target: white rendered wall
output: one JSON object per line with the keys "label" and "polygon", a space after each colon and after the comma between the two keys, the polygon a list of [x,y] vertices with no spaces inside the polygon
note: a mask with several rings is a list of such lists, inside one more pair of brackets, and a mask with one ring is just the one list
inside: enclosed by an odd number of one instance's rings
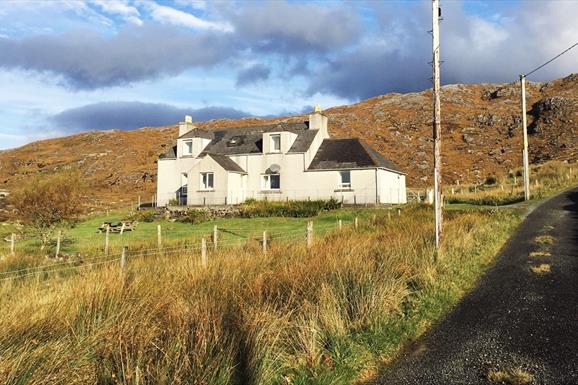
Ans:
{"label": "white rendered wall", "polygon": [[157,186],[157,206],[166,206],[171,199],[177,198],[177,191],[181,186],[181,174],[189,171],[195,163],[199,162],[199,160],[194,158],[183,158],[179,159],[158,159]]}

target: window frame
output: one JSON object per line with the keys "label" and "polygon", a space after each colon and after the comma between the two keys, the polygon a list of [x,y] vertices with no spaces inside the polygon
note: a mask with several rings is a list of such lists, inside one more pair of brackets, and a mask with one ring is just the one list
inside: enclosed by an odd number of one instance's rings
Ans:
{"label": "window frame", "polygon": [[[213,191],[214,189],[214,172],[200,172],[200,191]],[[211,186],[207,187],[209,180],[210,178]],[[207,178],[206,183],[205,182],[205,177]]]}
{"label": "window frame", "polygon": [[[182,150],[183,156],[192,156],[193,154],[193,141],[192,139],[190,140],[183,140],[183,148]],[[190,146],[190,152],[188,151],[189,149],[189,144]]]}
{"label": "window frame", "polygon": [[[261,185],[262,190],[267,191],[279,191],[281,190],[280,183],[280,174],[262,174]],[[278,187],[276,188],[272,188],[271,185],[271,181],[272,177],[277,177],[278,179]]]}
{"label": "window frame", "polygon": [[[281,134],[271,134],[269,135],[270,139],[270,152],[275,153],[280,153],[281,151]],[[277,142],[273,139],[276,138],[278,139],[278,149],[275,148],[275,143]]]}
{"label": "window frame", "polygon": [[[351,170],[340,170],[339,173],[339,183],[338,185],[340,189],[350,189],[352,188],[351,175]],[[345,183],[344,184],[344,180],[343,175],[346,174],[348,175],[349,182]]]}

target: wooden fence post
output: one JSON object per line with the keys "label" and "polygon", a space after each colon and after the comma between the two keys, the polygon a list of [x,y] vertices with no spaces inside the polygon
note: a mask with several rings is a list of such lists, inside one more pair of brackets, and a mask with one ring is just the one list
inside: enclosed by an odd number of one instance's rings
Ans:
{"label": "wooden fence post", "polygon": [[357,215],[354,219],[354,228],[357,229],[358,229],[358,219]]}
{"label": "wooden fence post", "polygon": [[141,205],[141,197],[139,194],[138,198],[138,202],[137,211],[140,211]]}
{"label": "wooden fence post", "polygon": [[121,274],[122,276],[126,268],[126,266],[128,255],[128,246],[124,246],[122,252],[120,262],[120,268]]}
{"label": "wooden fence post", "polygon": [[206,267],[207,265],[207,252],[206,239],[204,238],[202,238],[201,243],[201,265],[202,267]]}
{"label": "wooden fence post", "polygon": [[104,250],[105,256],[108,256],[109,254],[109,241],[110,227],[108,224],[106,227],[105,239]]}
{"label": "wooden fence post", "polygon": [[125,227],[125,223],[123,222],[121,226],[120,235],[123,235]]}
{"label": "wooden fence post", "polygon": [[55,258],[58,258],[59,253],[60,255],[61,242],[62,232],[60,229],[58,232],[57,239],[56,250],[55,254]]}
{"label": "wooden fence post", "polygon": [[160,223],[158,226],[157,224],[157,245],[159,252],[162,248],[162,231]]}
{"label": "wooden fence post", "polygon": [[263,231],[263,237],[262,241],[263,253],[266,254],[267,254],[267,231]]}
{"label": "wooden fence post", "polygon": [[342,228],[342,221],[340,218],[338,221],[338,228],[341,232]]}
{"label": "wooden fence post", "polygon": [[214,225],[213,230],[213,236],[214,250],[216,251],[218,247],[218,229],[217,225]]}
{"label": "wooden fence post", "polygon": [[10,252],[13,257],[15,254],[15,234],[13,233],[11,234],[10,243]]}
{"label": "wooden fence post", "polygon": [[307,225],[307,248],[311,248],[312,247],[313,239],[313,223],[311,220]]}
{"label": "wooden fence post", "polygon": [[401,216],[401,209],[399,208],[397,208],[397,212],[398,216]]}

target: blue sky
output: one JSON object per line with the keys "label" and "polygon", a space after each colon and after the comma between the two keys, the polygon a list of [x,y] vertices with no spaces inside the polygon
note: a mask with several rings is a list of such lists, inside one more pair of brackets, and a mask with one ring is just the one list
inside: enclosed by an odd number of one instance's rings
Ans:
{"label": "blue sky", "polygon": [[[55,0],[49,1],[3,0],[0,14],[0,149],[19,146],[34,140],[94,129],[130,129],[148,125],[172,124],[190,113],[195,120],[252,115],[263,116],[300,113],[319,103],[325,108],[391,92],[418,91],[429,87],[431,37],[425,32],[431,28],[430,1],[221,1],[187,0],[161,1],[135,0]],[[442,83],[507,82],[515,80],[519,73],[528,71],[578,40],[578,1],[442,1]],[[577,71],[578,55],[577,49],[535,74],[532,80],[549,80]]]}

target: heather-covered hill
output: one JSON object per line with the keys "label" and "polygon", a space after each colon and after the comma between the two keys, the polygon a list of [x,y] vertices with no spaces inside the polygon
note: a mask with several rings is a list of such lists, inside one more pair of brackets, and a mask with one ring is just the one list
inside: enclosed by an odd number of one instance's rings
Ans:
{"label": "heather-covered hill", "polygon": [[[0,189],[12,189],[25,179],[39,173],[52,173],[71,168],[79,168],[91,188],[87,203],[91,206],[116,206],[134,201],[138,195],[149,201],[155,189],[157,158],[177,139],[177,126],[143,128],[132,131],[112,131],[89,132],[62,138],[39,141],[16,149],[0,152]],[[442,111],[444,179],[448,182],[479,182],[491,175],[500,175],[520,166],[522,138],[519,93],[519,84],[461,84],[444,86],[442,90]],[[426,186],[432,184],[431,133],[431,89],[419,93],[389,94],[365,100],[355,104],[328,109],[324,112],[329,118],[329,130],[333,137],[361,137],[386,156],[399,164],[407,173],[409,187]],[[578,157],[578,73],[547,83],[531,83],[527,85],[530,162],[540,162],[553,159],[575,161]],[[202,128],[239,127],[265,121],[289,121],[306,119],[306,115],[272,119],[247,118],[238,120],[216,120],[197,124]]]}

